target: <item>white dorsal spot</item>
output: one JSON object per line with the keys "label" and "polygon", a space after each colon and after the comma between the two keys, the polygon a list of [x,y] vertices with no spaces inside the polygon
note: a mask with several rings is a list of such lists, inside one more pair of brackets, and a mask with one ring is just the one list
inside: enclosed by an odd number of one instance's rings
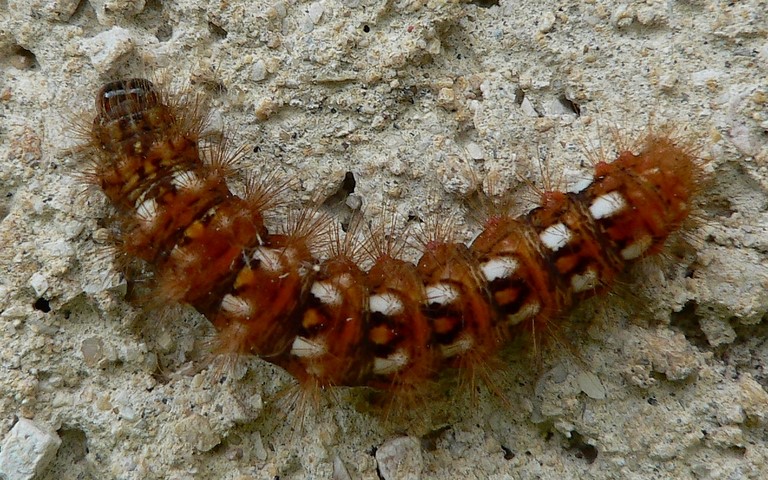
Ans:
{"label": "white dorsal spot", "polygon": [[540,234],[540,238],[543,244],[552,251],[556,251],[565,246],[571,240],[571,233],[567,226],[562,223],[558,223],[548,227]]}
{"label": "white dorsal spot", "polygon": [[257,247],[252,254],[252,259],[260,262],[260,267],[265,271],[274,273],[283,271],[284,267],[280,251],[263,247]]}
{"label": "white dorsal spot", "polygon": [[482,272],[488,282],[491,282],[497,279],[503,279],[511,277],[520,265],[514,257],[505,256],[496,258],[484,263],[480,266]]}
{"label": "white dorsal spot", "polygon": [[298,263],[299,259],[299,253],[297,249],[289,246],[284,249],[281,253],[286,260],[289,264],[294,264]]}
{"label": "white dorsal spot", "polygon": [[198,259],[196,254],[191,252],[189,248],[176,244],[171,251],[170,256],[176,266],[180,268],[180,269],[196,263]]}
{"label": "white dorsal spot", "polygon": [[218,205],[217,205],[208,209],[202,217],[208,219],[212,218],[216,218],[218,221],[217,208],[218,210]]}
{"label": "white dorsal spot", "polygon": [[615,215],[623,210],[628,206],[626,201],[620,192],[616,191],[612,191],[604,195],[599,196],[594,200],[589,208],[592,217],[597,220]]}
{"label": "white dorsal spot", "polygon": [[341,291],[334,285],[328,282],[314,282],[311,288],[311,294],[319,300],[323,304],[331,306],[338,306],[342,304],[343,298]]}
{"label": "white dorsal spot", "polygon": [[355,282],[353,276],[348,273],[343,273],[336,276],[335,279],[338,285],[343,288],[350,288]]}
{"label": "white dorsal spot", "polygon": [[379,313],[387,317],[398,315],[402,313],[404,309],[404,305],[398,296],[392,293],[384,293],[382,294],[371,295],[369,298],[369,310],[373,313]]}
{"label": "white dorsal spot", "polygon": [[401,350],[398,350],[385,358],[377,357],[374,358],[373,373],[379,375],[389,375],[398,372],[408,365],[409,361],[409,358],[407,354]]}
{"label": "white dorsal spot", "polygon": [[441,352],[444,358],[448,358],[468,352],[474,345],[474,339],[471,335],[465,334],[459,337],[456,341],[450,344],[441,346]]}
{"label": "white dorsal spot", "polygon": [[213,222],[214,228],[218,228],[223,230],[231,228],[233,221],[236,217],[236,215],[224,214],[219,214],[215,213],[215,217],[213,217]]}
{"label": "white dorsal spot", "polygon": [[588,187],[591,186],[594,180],[590,177],[588,178],[581,178],[571,185],[568,191],[572,193],[578,193],[584,190]]}
{"label": "white dorsal spot", "polygon": [[516,325],[523,321],[533,317],[539,313],[541,307],[538,302],[534,302],[530,303],[527,303],[521,307],[519,311],[514,314],[507,315],[507,322],[511,325]]}
{"label": "white dorsal spot", "polygon": [[626,247],[621,251],[621,256],[626,260],[632,260],[636,259],[640,257],[653,245],[653,240],[651,236],[645,235]]}
{"label": "white dorsal spot", "polygon": [[136,208],[136,212],[139,218],[144,221],[148,223],[152,223],[155,219],[158,213],[158,205],[154,198],[149,198],[140,203]]}
{"label": "white dorsal spot", "polygon": [[181,259],[185,256],[185,252],[183,252],[183,247],[180,247],[177,243],[172,249],[170,253],[170,257],[171,259],[172,257],[173,261],[178,261]]}
{"label": "white dorsal spot", "polygon": [[575,293],[579,293],[585,291],[594,289],[598,285],[599,279],[596,271],[592,269],[588,269],[582,274],[574,274],[571,278],[571,285]]}
{"label": "white dorsal spot", "polygon": [[291,354],[300,358],[311,359],[321,357],[327,354],[327,347],[324,341],[314,341],[301,336],[297,336],[292,343]]}
{"label": "white dorsal spot", "polygon": [[178,189],[195,189],[199,187],[201,183],[200,179],[194,172],[187,170],[182,171],[178,171],[173,173],[171,181],[174,186]]}
{"label": "white dorsal spot", "polygon": [[226,294],[222,300],[221,304],[221,308],[225,311],[239,318],[249,318],[252,313],[252,308],[249,302],[241,297],[230,294]]}
{"label": "white dorsal spot", "polygon": [[426,296],[429,304],[448,305],[459,299],[459,291],[452,285],[445,283],[437,283],[426,287]]}

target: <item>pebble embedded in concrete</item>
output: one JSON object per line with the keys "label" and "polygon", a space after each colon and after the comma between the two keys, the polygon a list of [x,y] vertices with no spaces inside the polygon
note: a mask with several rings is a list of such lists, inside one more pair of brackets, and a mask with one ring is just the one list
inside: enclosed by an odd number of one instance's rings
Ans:
{"label": "pebble embedded in concrete", "polygon": [[100,72],[106,72],[122,57],[126,55],[134,49],[134,41],[129,30],[116,26],[89,39],[85,40],[81,43],[81,50],[90,57],[91,62],[95,69]]}
{"label": "pebble embedded in concrete", "polygon": [[61,443],[61,439],[56,433],[33,421],[25,418],[20,418],[4,439],[0,448],[0,478],[7,480],[24,480],[33,479],[43,471],[55,456]]}
{"label": "pebble embedded in concrete", "polygon": [[424,465],[421,448],[418,440],[412,437],[399,437],[388,441],[378,448],[375,456],[378,463],[378,467],[382,478],[386,480],[402,479],[403,480],[415,480],[421,477],[421,473]]}

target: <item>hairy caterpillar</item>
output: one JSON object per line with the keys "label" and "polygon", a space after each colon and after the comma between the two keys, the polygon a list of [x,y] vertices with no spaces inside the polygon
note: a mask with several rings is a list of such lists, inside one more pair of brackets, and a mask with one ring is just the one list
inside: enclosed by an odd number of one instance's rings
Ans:
{"label": "hairy caterpillar", "polygon": [[354,239],[339,240],[323,260],[313,249],[314,223],[306,219],[287,233],[275,234],[265,227],[263,219],[273,193],[251,181],[242,198],[233,194],[226,183],[230,164],[218,147],[201,148],[206,114],[198,104],[179,102],[160,92],[149,80],[135,78],[104,84],[96,98],[96,114],[88,141],[98,154],[86,178],[99,187],[118,211],[124,254],[145,261],[156,274],[160,300],[191,305],[210,320],[219,332],[221,352],[256,355],[289,371],[304,386],[366,386],[395,391],[417,386],[445,367],[471,368],[492,357],[515,336],[524,331],[544,332],[547,325],[580,301],[606,290],[629,264],[660,251],[666,239],[689,217],[703,172],[691,148],[662,135],[649,134],[638,151],[624,150],[613,162],[597,161],[593,181],[578,193],[545,192],[540,206],[522,216],[494,214],[470,246],[435,237],[424,242],[424,253],[416,265],[398,258],[397,249],[385,242],[369,242],[370,269],[361,268]]}

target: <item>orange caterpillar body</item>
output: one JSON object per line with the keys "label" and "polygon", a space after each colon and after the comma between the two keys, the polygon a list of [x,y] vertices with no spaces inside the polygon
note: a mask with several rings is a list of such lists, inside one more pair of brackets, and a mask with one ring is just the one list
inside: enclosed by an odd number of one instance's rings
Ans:
{"label": "orange caterpillar body", "polygon": [[650,135],[639,152],[624,151],[611,163],[597,162],[593,182],[578,193],[546,192],[541,206],[520,217],[494,215],[471,246],[438,239],[425,242],[423,255],[416,265],[397,258],[391,247],[373,247],[373,266],[365,272],[343,245],[321,262],[311,248],[311,233],[271,234],[263,224],[264,196],[255,191],[241,198],[232,194],[226,184],[226,162],[207,160],[199,145],[203,127],[202,114],[183,114],[146,79],[130,79],[106,84],[97,95],[97,115],[90,135],[100,155],[90,176],[120,212],[125,253],[145,261],[156,271],[163,300],[189,304],[205,315],[220,332],[222,350],[239,354],[253,354],[286,369],[304,385],[344,385],[396,389],[420,384],[445,366],[472,366],[491,358],[520,331],[544,332],[550,322],[581,300],[603,291],[631,263],[659,251],[668,237],[688,218],[701,173],[694,154],[666,137]]}

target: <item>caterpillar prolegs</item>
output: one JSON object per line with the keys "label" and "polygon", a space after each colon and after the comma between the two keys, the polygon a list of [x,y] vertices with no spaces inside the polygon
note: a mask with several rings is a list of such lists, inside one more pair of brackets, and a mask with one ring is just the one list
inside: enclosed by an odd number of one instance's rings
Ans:
{"label": "caterpillar prolegs", "polygon": [[579,192],[545,192],[540,205],[525,215],[492,214],[478,237],[469,246],[436,237],[424,243],[423,253],[416,265],[399,258],[396,249],[371,241],[369,268],[361,268],[354,241],[339,240],[323,259],[313,248],[314,228],[301,226],[280,235],[266,229],[263,216],[270,206],[265,190],[251,182],[242,197],[233,194],[226,182],[230,164],[221,152],[202,147],[206,114],[196,102],[180,102],[160,92],[149,80],[134,78],[104,84],[96,98],[96,115],[88,141],[98,153],[87,179],[99,186],[118,211],[124,253],[147,263],[155,273],[161,299],[193,306],[218,329],[222,352],[256,355],[287,370],[304,386],[365,386],[397,391],[430,379],[444,367],[467,366],[492,357],[521,331],[541,330],[580,301],[606,290],[631,263],[660,251],[668,237],[680,228],[691,212],[703,172],[691,148],[667,136],[650,133],[637,150],[623,150],[613,162],[597,161],[592,182]]}

